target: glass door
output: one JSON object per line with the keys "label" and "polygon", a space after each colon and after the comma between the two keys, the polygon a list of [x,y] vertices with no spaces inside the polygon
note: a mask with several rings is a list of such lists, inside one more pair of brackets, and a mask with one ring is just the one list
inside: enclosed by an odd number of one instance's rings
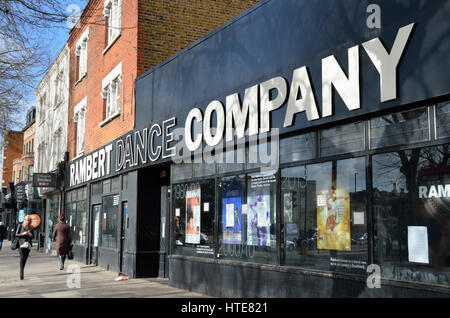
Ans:
{"label": "glass door", "polygon": [[91,258],[90,263],[93,264],[98,264],[98,251],[100,232],[99,234],[100,226],[100,217],[101,205],[99,204],[93,206],[93,218],[92,229],[91,250]]}

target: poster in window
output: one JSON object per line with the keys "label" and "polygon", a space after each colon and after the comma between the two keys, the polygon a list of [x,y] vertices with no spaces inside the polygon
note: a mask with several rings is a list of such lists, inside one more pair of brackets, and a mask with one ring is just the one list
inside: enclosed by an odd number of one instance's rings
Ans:
{"label": "poster in window", "polygon": [[243,186],[239,184],[235,184],[231,186],[224,189],[222,203],[222,222],[223,242],[226,244],[242,244],[242,213],[243,191]]}
{"label": "poster in window", "polygon": [[200,199],[200,188],[196,188],[187,191],[186,194],[186,243],[196,244],[200,243]]}
{"label": "poster in window", "polygon": [[293,204],[292,198],[293,200],[292,192],[286,192],[288,193],[284,193],[284,221],[287,223],[292,223]]}
{"label": "poster in window", "polygon": [[[321,204],[317,204],[317,220],[318,234],[317,247],[318,249],[341,250],[351,250],[350,223],[350,203],[348,191],[338,190],[324,191],[319,192],[322,199],[320,201]],[[326,195],[326,204],[322,204],[325,197]]]}
{"label": "poster in window", "polygon": [[247,233],[247,244],[254,246],[270,246],[270,195],[262,194],[257,196],[249,196],[248,200]]}

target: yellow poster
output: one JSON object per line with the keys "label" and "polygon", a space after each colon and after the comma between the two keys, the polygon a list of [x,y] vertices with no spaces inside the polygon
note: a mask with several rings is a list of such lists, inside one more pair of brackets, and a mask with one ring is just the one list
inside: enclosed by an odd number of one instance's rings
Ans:
{"label": "yellow poster", "polygon": [[323,191],[319,192],[317,199],[317,222],[318,234],[317,247],[318,249],[341,250],[351,250],[350,223],[350,201],[348,191],[339,190]]}

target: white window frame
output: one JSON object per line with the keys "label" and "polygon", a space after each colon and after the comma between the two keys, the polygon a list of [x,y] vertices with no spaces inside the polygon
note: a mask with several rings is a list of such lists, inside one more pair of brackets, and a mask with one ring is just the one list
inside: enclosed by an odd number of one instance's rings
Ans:
{"label": "white window frame", "polygon": [[76,44],[76,48],[75,53],[79,58],[79,66],[78,73],[79,75],[77,81],[80,81],[87,73],[88,48],[89,34],[89,26],[84,32],[79,39]]}
{"label": "white window frame", "polygon": [[85,124],[87,105],[87,97],[85,97],[74,109],[74,116],[73,120],[77,125],[76,148],[76,157],[78,157],[84,154],[85,140]]}
{"label": "white window frame", "polygon": [[103,53],[107,51],[111,45],[113,45],[117,38],[121,35],[122,31],[121,27],[122,11],[122,0],[104,0],[104,8],[103,13],[105,20],[108,20],[108,35],[107,39],[108,39],[107,45]]}
{"label": "white window frame", "polygon": [[121,91],[122,83],[122,61],[102,80],[102,89],[101,96],[103,100],[106,100],[105,118],[102,119],[104,120],[98,125],[102,126],[120,115],[121,111],[121,99],[122,95]]}

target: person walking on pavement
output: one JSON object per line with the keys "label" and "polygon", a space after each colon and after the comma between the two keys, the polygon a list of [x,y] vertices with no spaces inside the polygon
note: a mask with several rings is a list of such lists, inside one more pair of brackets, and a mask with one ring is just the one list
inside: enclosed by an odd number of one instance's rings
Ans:
{"label": "person walking on pavement", "polygon": [[7,238],[7,230],[5,226],[4,227],[3,222],[0,222],[0,251],[1,251],[3,243],[3,240]]}
{"label": "person walking on pavement", "polygon": [[71,237],[70,232],[70,226],[65,223],[65,217],[62,213],[59,218],[59,223],[56,225],[52,235],[52,240],[55,241],[56,239],[56,251],[59,255],[60,265],[60,270],[64,270],[64,264],[66,257],[66,255],[73,246]]}
{"label": "person walking on pavement", "polygon": [[31,217],[27,215],[24,219],[23,223],[19,224],[15,236],[19,239],[19,243],[20,265],[20,279],[23,280],[24,278],[24,270],[32,245],[32,236]]}

